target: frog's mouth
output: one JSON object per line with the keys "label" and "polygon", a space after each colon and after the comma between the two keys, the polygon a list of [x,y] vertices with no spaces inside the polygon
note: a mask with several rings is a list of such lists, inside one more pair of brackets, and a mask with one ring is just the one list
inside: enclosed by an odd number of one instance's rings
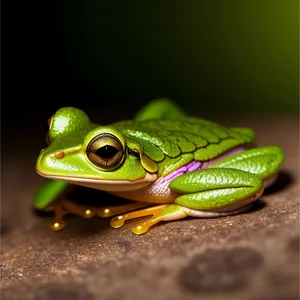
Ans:
{"label": "frog's mouth", "polygon": [[107,180],[90,178],[86,178],[66,176],[49,175],[41,172],[36,168],[36,172],[40,175],[48,179],[55,180],[59,180],[67,182],[73,184],[87,187],[105,191],[115,191],[113,192],[122,191],[130,191],[139,189],[144,187],[154,182],[157,178],[157,174],[152,174],[147,172],[145,177],[134,181],[124,180]]}

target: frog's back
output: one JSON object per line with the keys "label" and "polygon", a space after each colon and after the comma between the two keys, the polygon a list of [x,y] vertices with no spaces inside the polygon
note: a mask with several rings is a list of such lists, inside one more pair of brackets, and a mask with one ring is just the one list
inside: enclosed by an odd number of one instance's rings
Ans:
{"label": "frog's back", "polygon": [[249,128],[227,128],[219,124],[199,118],[189,117],[181,117],[176,120],[158,119],[153,119],[141,121],[124,121],[113,124],[123,132],[126,137],[135,141],[143,145],[144,151],[148,156],[157,162],[163,161],[166,157],[174,158],[184,154],[193,154],[193,159],[197,161],[206,161],[214,158],[229,150],[239,146],[251,144],[255,140],[255,135],[253,130]]}

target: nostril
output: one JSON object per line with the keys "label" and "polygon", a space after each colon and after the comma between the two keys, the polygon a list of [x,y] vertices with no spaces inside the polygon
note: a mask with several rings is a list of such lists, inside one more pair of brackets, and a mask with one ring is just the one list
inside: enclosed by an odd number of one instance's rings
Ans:
{"label": "nostril", "polygon": [[65,155],[66,154],[62,151],[59,151],[55,153],[55,157],[58,159],[62,159]]}

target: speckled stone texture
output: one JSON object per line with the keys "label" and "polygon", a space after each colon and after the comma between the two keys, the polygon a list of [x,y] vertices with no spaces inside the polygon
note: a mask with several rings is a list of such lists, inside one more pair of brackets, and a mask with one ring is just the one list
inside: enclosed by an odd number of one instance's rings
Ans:
{"label": "speckled stone texture", "polygon": [[[34,172],[34,163],[40,149],[37,142],[24,144],[22,152],[18,146],[19,140],[12,139],[10,146],[5,148],[2,153],[2,242],[1,246],[2,256],[1,260],[2,272],[1,299],[44,300],[48,299],[125,300],[155,299],[178,300],[208,299],[257,300],[288,300],[299,299],[299,126],[297,118],[247,118],[235,119],[215,119],[226,125],[237,125],[250,126],[258,132],[258,145],[278,145],[283,147],[287,156],[276,183],[261,198],[250,212],[234,216],[211,219],[188,219],[164,223],[153,228],[145,235],[138,236],[131,234],[130,227],[133,221],[118,229],[109,228],[109,220],[97,218],[85,220],[75,216],[66,217],[67,228],[60,232],[52,232],[47,227],[52,215],[38,215],[31,210],[32,197],[36,187],[45,180]],[[98,197],[105,201],[105,193],[100,193]]]}

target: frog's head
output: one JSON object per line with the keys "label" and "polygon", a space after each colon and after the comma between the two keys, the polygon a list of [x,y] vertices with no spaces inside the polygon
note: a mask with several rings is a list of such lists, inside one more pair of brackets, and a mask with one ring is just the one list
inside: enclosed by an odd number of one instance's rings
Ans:
{"label": "frog's head", "polygon": [[157,176],[155,173],[157,167],[143,152],[142,146],[125,137],[123,133],[112,126],[100,126],[91,122],[86,114],[77,108],[65,107],[58,110],[49,120],[49,131],[47,135],[48,147],[42,150],[37,160],[36,167],[38,174],[50,179],[59,180],[107,191],[122,191],[138,189],[156,180]]}

